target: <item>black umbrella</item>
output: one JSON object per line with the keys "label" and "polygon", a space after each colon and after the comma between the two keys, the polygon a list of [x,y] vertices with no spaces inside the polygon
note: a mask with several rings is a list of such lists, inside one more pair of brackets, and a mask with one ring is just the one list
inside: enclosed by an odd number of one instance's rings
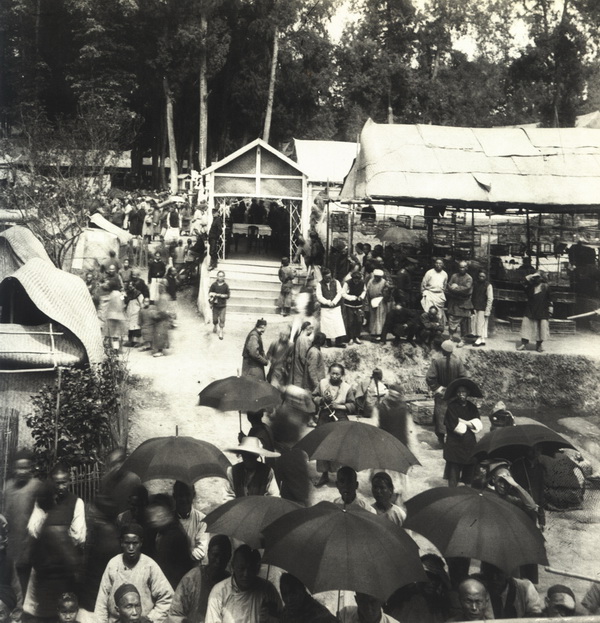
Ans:
{"label": "black umbrella", "polygon": [[[221,411],[236,411],[241,412],[255,411],[277,407],[281,402],[281,393],[273,386],[267,382],[246,377],[232,376],[211,383],[199,393],[199,405],[212,407]],[[240,431],[241,429],[241,414],[240,416]]]}
{"label": "black umbrella", "polygon": [[552,429],[540,423],[534,422],[498,428],[484,435],[474,448],[472,455],[482,458],[486,456],[490,457],[513,458],[524,455],[526,450],[535,446],[539,445],[543,454],[552,455],[561,448],[568,448],[575,449],[573,445],[563,437]]}
{"label": "black umbrella", "polygon": [[466,557],[490,563],[510,574],[518,567],[529,563],[548,564],[543,535],[525,512],[493,492],[476,490],[469,487],[437,487],[419,494],[406,502],[407,518],[402,527],[418,532],[434,544],[445,557]]}

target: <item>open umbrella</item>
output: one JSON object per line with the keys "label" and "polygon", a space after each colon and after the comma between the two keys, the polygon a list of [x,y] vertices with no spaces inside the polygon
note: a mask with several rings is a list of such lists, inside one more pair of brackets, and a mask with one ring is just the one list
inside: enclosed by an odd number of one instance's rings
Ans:
{"label": "open umbrella", "polygon": [[215,446],[208,442],[185,436],[155,437],[144,442],[128,457],[123,465],[123,470],[133,472],[139,476],[142,481],[157,479],[173,479],[182,481],[191,485],[202,478],[213,477],[219,477],[226,478],[226,470],[231,464],[225,455]]}
{"label": "open umbrella", "polygon": [[420,465],[419,461],[407,447],[393,435],[372,425],[348,421],[340,421],[325,424],[314,429],[293,447],[306,451],[310,459],[316,459],[335,462],[352,467],[357,471],[371,468],[376,469],[388,469],[406,473],[411,465]]}
{"label": "open umbrella", "polygon": [[214,510],[205,517],[204,521],[207,525],[207,532],[214,534],[224,534],[237,539],[256,549],[264,547],[262,531],[266,526],[287,513],[302,508],[299,504],[282,498],[271,496],[247,496],[228,501]]}
{"label": "open umbrella", "polygon": [[379,236],[382,242],[400,244],[414,244],[419,236],[412,230],[407,229],[403,227],[392,226]]}
{"label": "open umbrella", "polygon": [[462,386],[466,387],[471,397],[482,398],[483,394],[480,388],[473,380],[466,377],[460,377],[450,382],[444,393],[443,399],[448,400],[455,396],[458,387]]}
{"label": "open umbrella", "polygon": [[445,557],[466,557],[490,563],[510,574],[518,567],[529,563],[548,564],[543,535],[524,511],[492,492],[475,490],[469,487],[437,487],[419,494],[406,502],[408,516],[402,527],[418,532],[434,544]]}
{"label": "open umbrella", "polygon": [[558,433],[541,423],[533,422],[520,424],[498,428],[484,435],[474,448],[472,455],[477,456],[499,457],[513,459],[524,455],[528,448],[539,445],[543,454],[551,455],[561,448],[570,448],[575,449],[573,445]]}
{"label": "open umbrella", "polygon": [[[211,383],[199,393],[199,405],[212,407],[221,411],[236,411],[240,412],[255,411],[277,407],[281,402],[281,394],[276,388],[267,382],[246,377],[232,376]],[[241,429],[241,414],[240,416],[240,431]]]}
{"label": "open umbrella", "polygon": [[263,562],[280,567],[297,577],[314,593],[330,590],[346,590],[362,592],[385,601],[395,590],[409,583],[424,580],[424,573],[416,543],[400,528],[388,520],[362,510],[345,510],[339,505],[323,501],[314,506],[293,511],[278,519],[264,529],[265,547]]}

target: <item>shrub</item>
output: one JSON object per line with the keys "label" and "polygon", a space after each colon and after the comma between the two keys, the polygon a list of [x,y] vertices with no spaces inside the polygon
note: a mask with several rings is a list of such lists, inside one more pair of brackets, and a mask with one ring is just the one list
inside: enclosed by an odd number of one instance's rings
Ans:
{"label": "shrub", "polygon": [[[126,364],[113,353],[107,352],[104,361],[93,369],[88,366],[80,368],[65,368],[60,371],[60,384],[45,385],[38,394],[32,397],[33,412],[26,419],[34,440],[34,451],[36,455],[36,467],[44,473],[57,459],[73,466],[97,462],[100,456],[118,445],[125,445],[127,434],[127,396],[128,370]],[[57,418],[57,400],[59,396],[59,406]]]}

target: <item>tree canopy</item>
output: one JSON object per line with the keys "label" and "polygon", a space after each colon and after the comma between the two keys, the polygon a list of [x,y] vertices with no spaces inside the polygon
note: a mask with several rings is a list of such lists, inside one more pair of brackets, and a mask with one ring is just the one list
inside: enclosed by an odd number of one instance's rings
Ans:
{"label": "tree canopy", "polygon": [[[0,112],[2,138],[26,136],[24,109],[41,110],[50,124],[61,127],[91,107],[106,111],[112,125],[120,119],[129,127],[136,118],[136,137],[111,129],[115,137],[129,136],[127,145],[115,144],[114,149],[131,148],[139,165],[143,156],[152,156],[155,168],[154,185],[163,185],[158,164],[168,155],[165,98],[170,98],[177,157],[180,166],[197,168],[201,101],[200,84],[205,84],[208,162],[214,161],[261,135],[267,103],[275,36],[279,43],[270,140],[276,147],[292,138],[354,140],[368,116],[379,122],[488,126],[538,122],[545,126],[573,126],[576,116],[594,109],[600,102],[598,43],[599,8],[593,0],[405,0],[62,0],[4,0],[0,5]],[[333,37],[329,19],[342,10],[350,16],[341,36]]]}

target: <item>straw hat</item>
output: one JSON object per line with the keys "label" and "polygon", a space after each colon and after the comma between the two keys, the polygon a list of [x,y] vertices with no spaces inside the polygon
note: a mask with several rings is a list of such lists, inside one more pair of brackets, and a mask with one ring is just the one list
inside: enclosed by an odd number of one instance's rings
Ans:
{"label": "straw hat", "polygon": [[263,457],[272,458],[276,458],[281,456],[279,452],[270,451],[265,449],[262,445],[261,441],[256,437],[250,436],[242,437],[240,444],[236,447],[227,449],[228,451],[236,453],[245,452],[251,453]]}

